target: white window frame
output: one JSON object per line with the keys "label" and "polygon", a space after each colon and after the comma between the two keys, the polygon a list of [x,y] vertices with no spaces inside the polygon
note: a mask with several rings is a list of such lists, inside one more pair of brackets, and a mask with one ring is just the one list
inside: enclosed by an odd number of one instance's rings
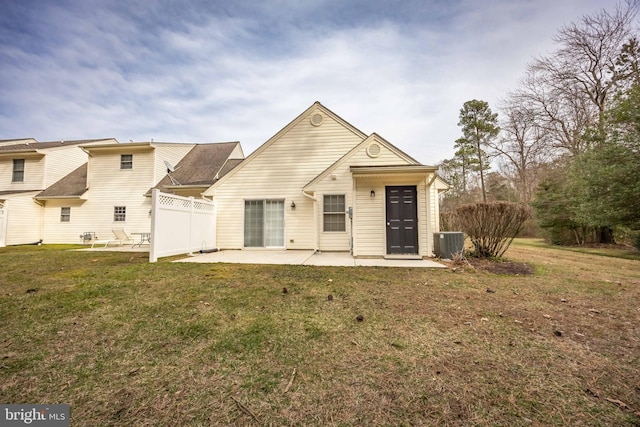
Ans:
{"label": "white window frame", "polygon": [[133,154],[121,154],[120,165],[120,169],[123,170],[129,170],[133,169]]}
{"label": "white window frame", "polygon": [[[248,248],[285,248],[285,199],[245,199],[243,205],[244,218],[243,219],[243,247]],[[256,205],[261,203],[262,207],[262,227],[261,225],[262,237],[261,246],[255,245],[247,245],[247,233],[250,231],[247,227],[247,203]],[[269,210],[268,204],[276,204],[283,209],[277,211],[278,216],[272,216],[276,211]],[[273,244],[273,240],[281,240],[280,244]]]}
{"label": "white window frame", "polygon": [[[24,182],[26,160],[24,159],[13,159],[13,161],[12,182]],[[15,167],[20,164],[20,167]]]}
{"label": "white window frame", "polygon": [[71,207],[61,207],[60,216],[60,222],[70,222],[71,212]]}
{"label": "white window frame", "polygon": [[126,222],[126,206],[114,206],[114,216],[113,221],[116,222]]}
{"label": "white window frame", "polygon": [[[323,197],[323,229],[322,227],[324,233],[342,233],[346,232],[346,194],[324,194]],[[333,211],[331,210],[327,211],[327,198],[337,198],[342,197],[342,208],[339,212],[338,210]],[[327,229],[327,218],[341,218],[341,221],[337,221],[337,225],[342,225],[342,229],[339,230]],[[340,206],[338,201],[336,209]]]}

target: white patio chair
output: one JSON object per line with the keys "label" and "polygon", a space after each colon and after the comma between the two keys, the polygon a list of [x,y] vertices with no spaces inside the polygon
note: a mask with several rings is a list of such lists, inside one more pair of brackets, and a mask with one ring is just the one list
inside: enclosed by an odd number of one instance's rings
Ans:
{"label": "white patio chair", "polygon": [[98,245],[102,244],[106,247],[113,243],[122,246],[129,244],[133,245],[136,242],[121,228],[112,229],[113,235],[114,233],[115,239],[105,240],[94,240],[91,246],[92,249],[97,243]]}

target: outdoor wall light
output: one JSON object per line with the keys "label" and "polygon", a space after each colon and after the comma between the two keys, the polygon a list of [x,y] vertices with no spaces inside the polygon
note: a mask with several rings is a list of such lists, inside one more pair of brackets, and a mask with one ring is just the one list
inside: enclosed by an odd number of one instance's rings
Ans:
{"label": "outdoor wall light", "polygon": [[291,205],[291,208],[292,210],[296,208],[296,206],[295,201],[292,201],[290,207]]}
{"label": "outdoor wall light", "polygon": [[371,190],[370,195],[373,199],[375,196],[375,190]]}

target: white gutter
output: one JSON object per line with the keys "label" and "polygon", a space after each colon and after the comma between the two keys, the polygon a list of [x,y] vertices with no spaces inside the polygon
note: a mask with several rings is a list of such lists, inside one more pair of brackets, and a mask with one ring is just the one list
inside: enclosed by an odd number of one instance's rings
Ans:
{"label": "white gutter", "polygon": [[317,205],[316,205],[318,200],[313,196],[309,194],[303,189],[302,192],[303,196],[304,196],[314,201],[313,207],[314,217],[314,231],[315,247],[314,252],[320,252],[319,247],[319,235],[318,228],[319,230],[318,218]]}

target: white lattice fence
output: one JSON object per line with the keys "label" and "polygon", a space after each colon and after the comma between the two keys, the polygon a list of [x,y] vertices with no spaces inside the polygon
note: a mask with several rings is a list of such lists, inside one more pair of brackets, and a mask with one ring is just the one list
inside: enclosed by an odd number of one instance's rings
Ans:
{"label": "white lattice fence", "polygon": [[160,257],[191,253],[202,250],[208,250],[216,248],[216,215],[215,204],[212,202],[163,193],[154,188],[152,195],[151,237],[150,262],[155,262]]}

